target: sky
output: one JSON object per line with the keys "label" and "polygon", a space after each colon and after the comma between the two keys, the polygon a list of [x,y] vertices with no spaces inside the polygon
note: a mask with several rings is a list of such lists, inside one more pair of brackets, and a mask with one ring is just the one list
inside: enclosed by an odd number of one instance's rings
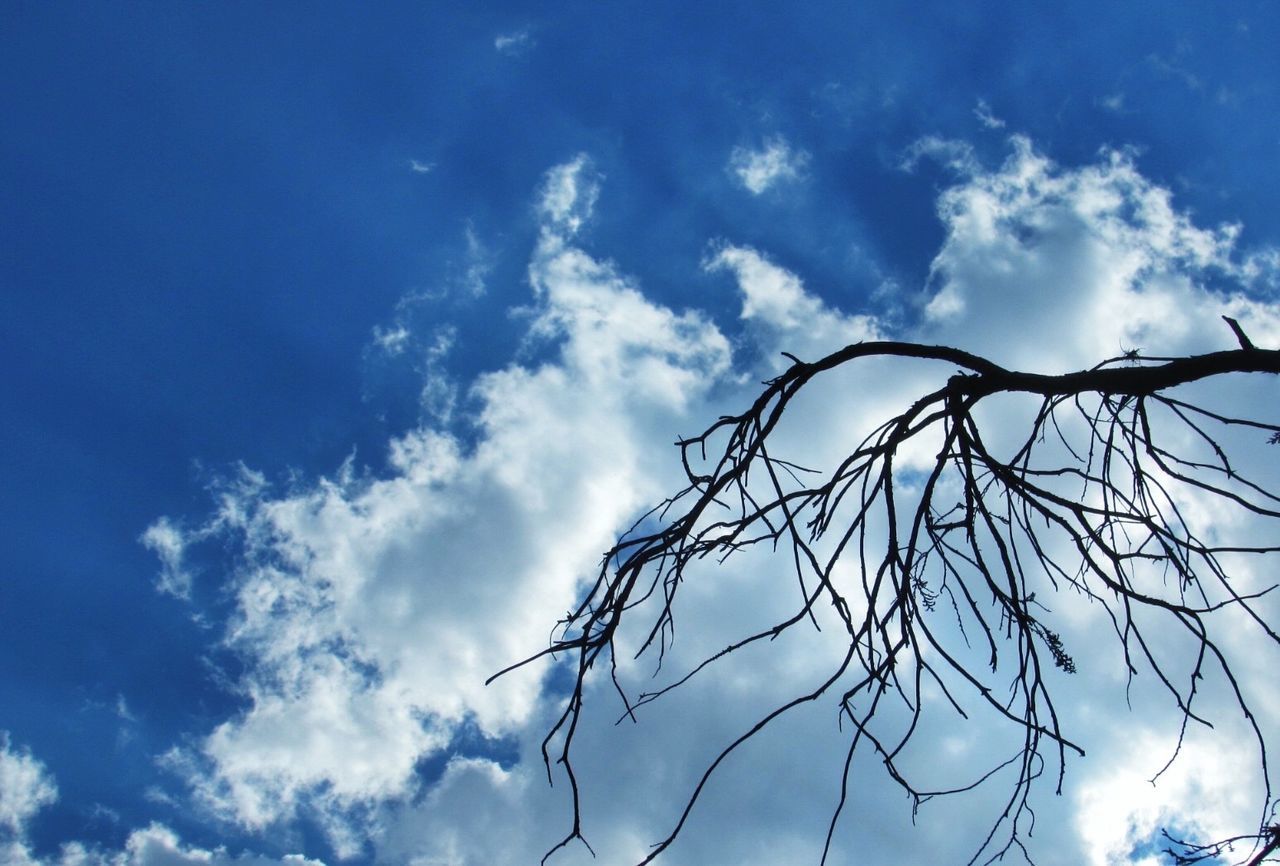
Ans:
{"label": "sky", "polygon": [[[1234,347],[1220,315],[1234,315],[1259,347],[1280,347],[1280,9],[1274,4],[755,3],[338,4],[45,3],[0,3],[0,406],[0,859],[19,864],[523,864],[535,862],[569,830],[567,785],[549,786],[538,748],[566,696],[565,669],[542,662],[485,686],[489,675],[541,649],[616,537],[683,481],[675,441],[748,404],[788,352],[809,359],[869,337],[947,343],[1040,373],[1079,369],[1133,348],[1164,356]],[[1156,864],[1161,827],[1209,838],[1256,829],[1262,781],[1255,747],[1226,705],[1153,786],[1178,734],[1167,696],[1141,675],[1127,697],[1113,642],[1093,639],[1097,619],[1076,611],[1078,676],[1062,685],[1086,758],[1070,762],[1063,794],[1038,788],[1031,850],[1040,864]],[[613,725],[622,707],[605,682],[592,681],[578,747],[586,839],[559,852],[551,863],[632,863],[668,833],[700,772],[775,687],[821,671],[821,645],[761,655],[646,708],[637,724]],[[817,863],[847,743],[833,699],[772,729],[719,774],[662,864]],[[929,804],[919,813],[869,760],[836,834],[830,863],[965,862],[994,817],[996,793]],[[673,670],[788,603],[776,562],[756,557],[706,576],[692,592]],[[915,398],[934,368],[834,381],[781,439],[797,456],[825,460],[873,417]],[[1274,648],[1240,626],[1229,643],[1264,733],[1280,731]],[[957,722],[912,759],[945,772],[1003,749],[998,732]],[[1276,423],[1274,382],[1244,382],[1212,392],[1221,405]],[[651,671],[624,665],[627,682],[642,690]],[[1246,442],[1240,459],[1272,469]]]}

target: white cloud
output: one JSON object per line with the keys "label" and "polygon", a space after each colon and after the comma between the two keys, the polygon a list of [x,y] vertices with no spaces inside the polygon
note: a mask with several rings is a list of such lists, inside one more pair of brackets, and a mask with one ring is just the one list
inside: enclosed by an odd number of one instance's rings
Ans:
{"label": "white cloud", "polygon": [[465,228],[466,252],[466,263],[462,283],[470,296],[474,298],[482,296],[486,289],[486,280],[493,266],[492,256],[472,224],[468,222]]}
{"label": "white cloud", "polygon": [[[214,810],[260,830],[301,813],[320,818],[340,852],[351,853],[371,838],[385,862],[494,865],[535,861],[567,827],[565,791],[545,787],[538,740],[558,707],[538,665],[483,687],[485,676],[541,647],[620,528],[681,483],[671,440],[748,401],[782,349],[810,356],[891,330],[873,317],[835,308],[760,249],[721,242],[703,265],[736,281],[749,344],[764,361],[731,363],[728,340],[706,316],[656,305],[633,279],[577,244],[600,195],[600,179],[584,154],[548,172],[534,202],[542,229],[527,272],[535,297],[528,330],[544,361],[509,364],[473,382],[475,440],[465,441],[424,425],[389,442],[387,472],[375,478],[352,468],[277,492],[251,472],[225,488],[213,519],[191,530],[169,523],[150,542],[168,573],[202,540],[233,538],[245,565],[230,577],[238,609],[225,638],[247,666],[239,685],[249,706],[172,759]],[[1267,252],[1241,257],[1235,227],[1200,228],[1123,153],[1106,153],[1093,165],[1064,169],[1015,137],[1008,161],[988,171],[964,143],[926,140],[912,152],[947,160],[960,176],[938,201],[945,237],[918,305],[919,325],[898,337],[956,344],[1035,371],[1081,367],[1133,346],[1168,354],[1231,345],[1219,314],[1236,315],[1260,345],[1280,345],[1280,309],[1241,290],[1209,289],[1210,282],[1256,283]],[[640,724],[612,725],[618,705],[606,676],[591,681],[578,743],[589,837],[604,863],[638,857],[670,827],[701,769],[779,693],[820,674],[839,631],[788,636],[709,673],[641,714]],[[724,767],[665,863],[812,862],[830,816],[844,743],[830,700],[787,720]],[[1114,803],[1127,803],[1139,835],[1205,787],[1190,785],[1218,755],[1214,739],[1196,743],[1185,769],[1162,780],[1158,802],[1130,793],[1152,771],[1121,761],[1164,742],[1146,717],[1124,716],[1133,740],[1120,742],[1103,711],[1122,707],[1124,682],[1110,673],[1107,638],[1086,613],[1079,616],[1081,677],[1070,684],[1069,723],[1105,744],[1071,768],[1069,798],[1037,800],[1036,852],[1041,863],[1102,862],[1134,837]],[[993,792],[927,806],[914,830],[910,808],[867,761],[830,862],[935,862],[978,840],[1001,805]],[[665,677],[793,605],[797,589],[763,550],[716,570],[710,563],[688,585]],[[883,366],[872,376],[817,385],[777,441],[793,456],[825,461],[926,382],[954,371]],[[916,762],[950,780],[1007,745],[972,723],[917,740]],[[440,755],[463,724],[518,741],[521,761],[505,769],[483,758],[453,758],[436,784],[424,792],[413,768],[426,756]],[[651,668],[620,653],[618,676],[628,686],[648,687]],[[1234,802],[1219,798],[1206,829],[1232,824]],[[1267,667],[1259,661],[1246,681],[1265,692]],[[556,863],[586,862],[591,856],[575,844]],[[1134,706],[1149,695],[1140,680]],[[1116,690],[1115,707],[1098,696]]]}
{"label": "white cloud", "polygon": [[1240,277],[1249,285],[1274,292],[1280,288],[1280,248],[1272,247],[1250,251],[1245,257],[1240,266]]}
{"label": "white cloud", "polygon": [[447,372],[445,362],[456,340],[456,330],[448,325],[436,328],[431,343],[425,347],[421,367],[423,385],[420,394],[420,404],[427,417],[441,425],[448,425],[452,418],[457,399],[458,386]]}
{"label": "white cloud", "polygon": [[27,822],[45,806],[56,801],[58,793],[56,784],[44,765],[27,750],[16,749],[11,746],[8,732],[0,731],[0,841],[4,838],[3,834],[7,832],[11,838],[20,840],[25,837]]}
{"label": "white cloud", "polygon": [[494,47],[499,53],[511,56],[518,56],[532,49],[536,45],[531,31],[527,28],[500,34],[494,38]]}
{"label": "white cloud", "polygon": [[995,116],[985,99],[980,99],[977,104],[974,110],[974,114],[984,127],[988,129],[1003,129],[1006,125],[1005,121]]}
{"label": "white cloud", "polygon": [[402,323],[389,328],[383,328],[376,325],[373,330],[373,343],[381,350],[389,355],[395,356],[403,353],[410,337],[410,332]]}
{"label": "white cloud", "polygon": [[185,568],[183,561],[185,543],[182,533],[175,524],[165,518],[160,518],[145,530],[140,539],[141,543],[158,556],[164,566],[156,584],[161,591],[179,598],[189,598],[193,578]]}
{"label": "white cloud", "polygon": [[[1256,748],[1247,735],[1240,739],[1221,739],[1213,744],[1198,740],[1185,745],[1177,761],[1155,786],[1149,780],[1160,768],[1158,757],[1173,753],[1174,741],[1140,729],[1130,734],[1127,752],[1107,769],[1092,773],[1075,794],[1075,828],[1083,841],[1089,866],[1112,866],[1123,863],[1135,866],[1163,866],[1169,859],[1153,851],[1137,860],[1130,853],[1159,838],[1164,828],[1205,841],[1225,839],[1240,833],[1242,819],[1256,810],[1255,795],[1260,781]],[[1233,852],[1242,857],[1245,849]]]}
{"label": "white cloud", "polygon": [[544,231],[567,238],[574,236],[592,216],[602,180],[585,154],[579,154],[573,160],[552,169],[547,173],[541,188],[536,206],[537,212],[544,224]]}
{"label": "white cloud", "polygon": [[340,853],[359,850],[359,810],[414,792],[416,762],[445,748],[457,727],[468,720],[493,737],[520,729],[538,703],[542,665],[486,688],[484,678],[546,642],[548,625],[560,615],[624,520],[675,477],[659,469],[681,417],[728,367],[728,342],[700,316],[654,306],[617,270],[567,243],[589,216],[597,187],[584,157],[549,172],[538,203],[545,229],[529,271],[538,301],[530,333],[558,346],[555,359],[535,368],[512,365],[481,377],[472,388],[479,439],[472,447],[425,427],[390,443],[390,476],[380,479],[357,478],[350,468],[296,491],[278,493],[247,483],[194,538],[229,532],[239,540],[247,564],[235,578],[237,609],[226,640],[250,665],[240,687],[251,708],[214,729],[198,748],[173,755],[205,803],[248,826],[264,828],[305,806],[320,815]]}
{"label": "white cloud", "polygon": [[730,156],[729,167],[746,189],[754,195],[759,195],[782,182],[799,178],[811,159],[806,151],[792,149],[790,144],[779,135],[765,141],[759,149],[751,149],[740,146],[734,148]]}
{"label": "white cloud", "polygon": [[[184,844],[176,833],[162,824],[153,822],[148,827],[130,832],[121,851],[105,851],[75,843],[64,845],[56,862],[56,866],[326,866],[323,862],[295,854],[285,855],[281,858],[271,858],[244,852],[234,855],[222,846],[210,850]],[[55,866],[52,860],[44,866]]]}
{"label": "white cloud", "polygon": [[[736,277],[742,298],[741,319],[763,326],[773,332],[770,342],[776,344],[778,351],[785,350],[812,360],[850,343],[879,337],[879,328],[872,316],[847,315],[830,308],[818,297],[806,291],[798,277],[775,264],[753,248],[722,244],[702,264],[708,271],[729,271]],[[777,363],[790,363],[778,358]]]}
{"label": "white cloud", "polygon": [[322,862],[291,854],[279,859],[262,857],[246,852],[233,856],[222,846],[212,851],[183,845],[177,834],[159,823],[131,832],[121,850],[109,851],[75,842],[64,843],[56,859],[44,860],[35,856],[27,841],[27,823],[43,808],[57,801],[58,793],[56,783],[46,767],[27,750],[11,748],[8,733],[0,730],[0,861],[9,866],[324,866]]}
{"label": "white cloud", "polygon": [[1128,153],[1107,150],[1096,164],[1066,171],[1035,151],[1025,138],[1012,138],[1013,155],[995,172],[968,167],[960,183],[941,194],[938,211],[948,234],[932,266],[924,332],[932,339],[962,343],[992,353],[997,361],[1044,370],[1079,368],[1158,339],[1162,355],[1223,347],[1222,312],[1246,316],[1250,333],[1274,334],[1272,307],[1239,293],[1228,295],[1203,288],[1210,279],[1225,275],[1240,284],[1257,280],[1235,249],[1239,226],[1198,227],[1172,204],[1171,193],[1142,177]]}
{"label": "white cloud", "polygon": [[379,373],[391,364],[404,365],[420,378],[419,405],[423,417],[446,428],[453,420],[460,393],[460,385],[449,372],[447,361],[458,339],[457,327],[439,323],[440,309],[435,303],[451,295],[467,302],[480,298],[487,290],[486,282],[493,267],[493,256],[470,221],[463,224],[461,259],[448,262],[448,276],[437,290],[416,292],[400,298],[391,324],[373,326],[371,342],[364,353],[371,372]]}
{"label": "white cloud", "polygon": [[916,140],[905,151],[899,162],[899,167],[905,172],[913,172],[921,160],[927,158],[935,160],[961,175],[972,175],[982,171],[971,144],[967,142],[930,135]]}
{"label": "white cloud", "polygon": [[435,163],[431,162],[423,162],[412,158],[408,160],[408,164],[411,170],[416,173],[423,174],[430,173],[435,167]]}

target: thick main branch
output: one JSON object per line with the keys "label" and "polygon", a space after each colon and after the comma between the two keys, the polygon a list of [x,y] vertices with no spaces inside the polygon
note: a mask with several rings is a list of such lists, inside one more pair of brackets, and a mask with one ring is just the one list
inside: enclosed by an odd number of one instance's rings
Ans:
{"label": "thick main branch", "polygon": [[1002,392],[1023,392],[1049,396],[1091,393],[1143,396],[1202,379],[1230,373],[1280,373],[1280,350],[1245,348],[1170,359],[1156,364],[1147,364],[1135,357],[1133,366],[1109,366],[1110,362],[1091,369],[1055,375],[1022,372],[1009,370],[983,357],[952,347],[892,341],[868,341],[847,346],[815,362],[798,362],[777,380],[804,379],[864,357],[900,357],[950,362],[968,370],[966,392],[976,397]]}

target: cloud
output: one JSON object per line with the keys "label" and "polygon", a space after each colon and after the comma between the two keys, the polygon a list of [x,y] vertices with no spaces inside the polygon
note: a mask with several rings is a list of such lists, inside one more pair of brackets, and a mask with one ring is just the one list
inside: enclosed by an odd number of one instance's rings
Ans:
{"label": "cloud", "polygon": [[997,117],[993,114],[989,105],[984,98],[979,100],[974,110],[974,114],[984,127],[988,129],[1003,129],[1006,125],[1005,121]]}
{"label": "cloud", "polygon": [[[463,224],[461,253],[447,263],[447,276],[439,287],[429,291],[418,291],[400,298],[390,324],[374,326],[363,356],[367,366],[366,400],[374,398],[391,380],[398,396],[408,374],[420,381],[418,405],[422,416],[443,427],[453,422],[460,394],[460,385],[450,373],[447,363],[458,340],[458,329],[452,324],[440,322],[443,300],[453,300],[452,306],[473,303],[485,294],[495,258],[469,219]],[[155,540],[163,541],[163,524],[154,527],[161,535]]]}
{"label": "cloud", "polygon": [[187,529],[166,517],[157,518],[139,537],[139,542],[158,556],[162,569],[156,583],[158,591],[183,599],[189,599],[194,578],[186,563],[186,555],[188,547],[214,537],[229,527],[239,525],[245,517],[239,510],[244,499],[266,483],[262,476],[245,470],[235,477],[220,479],[211,489],[218,501],[218,507],[213,516],[198,529]]}
{"label": "cloud", "polygon": [[1207,88],[1202,78],[1183,65],[1187,53],[1185,47],[1181,46],[1172,59],[1157,53],[1150,53],[1146,59],[1151,68],[1163,77],[1179,80],[1190,90],[1197,93],[1202,92]]}
{"label": "cloud", "polygon": [[56,783],[46,767],[27,750],[11,748],[8,733],[0,731],[0,860],[8,866],[324,866],[322,862],[297,855],[287,855],[280,859],[262,857],[246,852],[234,857],[221,847],[212,851],[183,845],[177,834],[158,822],[130,833],[122,850],[109,851],[75,842],[64,843],[56,859],[46,860],[35,856],[27,841],[27,824],[38,812],[59,799]]}
{"label": "cloud", "polygon": [[981,171],[981,166],[977,159],[972,146],[967,142],[930,135],[916,140],[905,150],[899,162],[899,168],[909,173],[915,171],[921,160],[928,158],[938,162],[960,175],[971,176]]}
{"label": "cloud", "polygon": [[422,362],[420,366],[423,382],[419,400],[422,409],[431,420],[446,427],[452,419],[457,400],[457,386],[446,370],[445,362],[456,341],[456,329],[442,325],[434,330],[431,341],[424,349]]}
{"label": "cloud", "polygon": [[[1169,858],[1159,853],[1169,842],[1160,838],[1163,829],[1204,842],[1225,839],[1241,831],[1241,818],[1254,812],[1254,792],[1260,784],[1257,754],[1248,737],[1208,744],[1201,739],[1183,747],[1177,762],[1156,786],[1148,781],[1154,772],[1152,756],[1173,754],[1174,740],[1141,729],[1129,738],[1127,753],[1106,769],[1092,774],[1075,795],[1075,829],[1083,840],[1089,866],[1109,866],[1125,862],[1135,866],[1162,866]],[[1149,855],[1132,855],[1146,844],[1154,848]],[[1233,854],[1244,856],[1248,846],[1243,846]]]}
{"label": "cloud", "polygon": [[[210,850],[183,844],[179,835],[161,823],[152,823],[148,827],[130,832],[121,851],[105,851],[75,843],[64,845],[56,862],[57,866],[325,866],[324,862],[295,854],[285,855],[281,858],[266,857],[247,852],[233,856],[224,846]],[[55,866],[52,861],[46,866]]]}
{"label": "cloud", "polygon": [[486,280],[493,267],[492,256],[472,224],[468,222],[465,228],[466,254],[466,263],[462,283],[470,297],[477,298],[483,295],[486,289]]}
{"label": "cloud", "polygon": [[410,337],[410,332],[402,323],[389,328],[383,328],[376,325],[373,330],[373,343],[382,351],[389,355],[395,356],[403,353]]}
{"label": "cloud", "polygon": [[408,164],[411,170],[416,173],[423,174],[429,173],[435,169],[435,162],[422,162],[416,159],[408,159]]}
{"label": "cloud", "polygon": [[[968,166],[961,182],[941,194],[937,208],[947,236],[931,267],[928,293],[924,299],[924,332],[932,338],[961,342],[991,353],[997,361],[1052,371],[1083,367],[1132,347],[1149,347],[1156,339],[1163,355],[1221,347],[1223,328],[1219,315],[1241,313],[1259,333],[1274,334],[1274,308],[1243,291],[1258,282],[1257,255],[1242,257],[1235,246],[1241,227],[1229,224],[1203,229],[1173,206],[1171,193],[1142,177],[1128,152],[1105,150],[1096,164],[1063,171],[1021,137],[1013,137],[1010,157],[995,172]],[[1224,278],[1238,287],[1231,293],[1207,289]]]}
{"label": "cloud", "polygon": [[550,170],[544,179],[536,205],[537,214],[542,219],[544,232],[551,236],[573,237],[591,217],[599,194],[601,178],[595,170],[591,161],[585,154],[579,154],[570,161]]}
{"label": "cloud", "polygon": [[[447,369],[447,362],[457,340],[457,329],[451,325],[437,325],[420,334],[411,326],[416,304],[402,303],[398,309],[395,324],[389,327],[375,326],[372,330],[372,341],[366,352],[366,361],[374,364],[391,359],[407,359],[412,370],[421,381],[418,404],[423,416],[446,428],[452,421],[458,398],[459,386]],[[418,303],[425,299],[415,298]]]}
{"label": "cloud", "polygon": [[147,528],[139,539],[142,544],[156,554],[162,564],[162,570],[156,584],[160,591],[178,598],[189,598],[193,579],[184,566],[183,560],[185,543],[183,534],[174,523],[165,518],[160,518]]}
{"label": "cloud", "polygon": [[781,349],[815,359],[850,343],[879,337],[879,329],[873,317],[862,315],[847,315],[830,308],[818,297],[806,291],[798,278],[753,248],[726,244],[719,247],[703,263],[704,269],[714,272],[730,272],[736,277],[742,300],[740,318],[764,327],[773,332],[769,340]]}
{"label": "cloud", "polygon": [[514,364],[480,377],[470,389],[478,438],[471,444],[425,426],[390,442],[387,477],[369,478],[349,467],[297,490],[277,492],[256,481],[237,481],[213,519],[160,551],[218,536],[234,538],[246,563],[233,578],[236,607],[225,641],[248,666],[239,686],[250,709],[210,731],[197,748],[172,753],[169,765],[188,775],[199,798],[216,812],[260,829],[305,810],[323,822],[340,854],[358,852],[367,808],[414,794],[418,762],[444,750],[465,723],[494,738],[520,729],[538,705],[545,664],[486,688],[486,677],[545,643],[547,631],[597,564],[598,554],[638,506],[675,480],[670,470],[657,470],[679,419],[728,368],[728,342],[702,316],[656,307],[612,266],[569,244],[591,213],[598,186],[584,157],[548,171],[537,205],[544,229],[528,273],[536,294],[531,337],[556,348],[552,360],[534,368]]}
{"label": "cloud", "polygon": [[509,56],[520,56],[535,47],[536,43],[530,30],[526,28],[497,35],[494,40],[494,47],[499,53]]}
{"label": "cloud", "polygon": [[810,158],[807,152],[800,150],[793,150],[790,144],[779,135],[765,141],[761,148],[755,150],[740,146],[733,149],[729,161],[729,169],[752,195],[759,195],[782,182],[797,180],[808,164]]}
{"label": "cloud", "polygon": [[1124,113],[1128,110],[1126,104],[1126,93],[1118,91],[1103,97],[1097,99],[1096,104],[1107,111],[1118,114]]}
{"label": "cloud", "polygon": [[43,763],[32,756],[29,750],[12,748],[8,732],[0,731],[0,842],[6,838],[19,841],[25,838],[27,822],[45,806],[55,802],[58,795],[57,786]]}
{"label": "cloud", "polygon": [[[207,807],[263,833],[302,814],[322,823],[341,856],[371,843],[386,862],[498,864],[535,861],[567,828],[565,791],[547,788],[539,742],[564,699],[549,664],[537,664],[484,686],[486,676],[539,648],[599,565],[598,555],[644,508],[679,488],[682,477],[671,440],[749,402],[783,350],[814,356],[848,342],[885,336],[954,344],[1034,371],[1072,370],[1136,345],[1164,355],[1231,345],[1219,314],[1235,315],[1260,345],[1280,345],[1280,310],[1257,291],[1270,252],[1237,250],[1237,226],[1199,227],[1121,151],[1106,151],[1091,165],[1063,168],[1015,136],[1005,162],[988,170],[962,141],[921,140],[912,159],[942,158],[957,174],[937,203],[944,239],[916,301],[914,324],[896,329],[866,313],[835,308],[762,249],[724,241],[714,244],[702,267],[733,279],[746,332],[738,351],[707,316],[654,303],[636,279],[582,246],[603,182],[585,154],[547,171],[533,201],[541,229],[529,261],[528,352],[469,383],[469,436],[425,424],[391,440],[382,471],[352,466],[278,490],[249,470],[222,485],[214,515],[194,528],[165,520],[148,541],[166,573],[179,570],[208,542],[233,545],[241,565],[227,577],[236,609],[223,639],[245,666],[236,684],[247,706],[168,759]],[[839,642],[837,628],[786,637],[716,667],[624,725],[608,676],[592,676],[577,751],[590,839],[604,863],[639,857],[673,825],[702,768],[781,694],[819,678]],[[1063,599],[1081,636],[1076,662],[1091,674],[1067,685],[1066,722],[1090,741],[1090,759],[1072,765],[1067,799],[1040,792],[1035,842],[1042,863],[1078,863],[1121,850],[1206,787],[1188,787],[1222,749],[1215,738],[1195,743],[1185,769],[1162,780],[1158,803],[1130,793],[1153,773],[1124,758],[1167,744],[1167,732],[1145,714],[1108,720],[1127,688],[1096,615]],[[829,700],[788,717],[724,765],[665,863],[813,861],[827,827],[846,741]],[[963,800],[928,803],[914,829],[912,809],[868,759],[830,862],[935,862],[977,842],[1002,805],[996,791],[983,789]],[[797,587],[765,550],[692,573],[659,683],[795,606]],[[864,429],[953,370],[887,365],[859,378],[834,376],[814,385],[777,438],[778,454],[830,465]],[[1001,729],[957,722],[917,741],[913,762],[951,784],[1007,747]],[[458,740],[469,728],[519,749],[514,764],[459,749]],[[653,687],[653,667],[623,652],[617,657],[619,682],[636,690]],[[1218,798],[1205,829],[1240,825],[1233,800]],[[1245,684],[1266,692],[1267,666],[1245,669]],[[1150,708],[1151,686],[1141,677],[1133,689],[1134,706]],[[575,844],[555,862],[587,862],[591,855]],[[1257,709],[1274,731],[1277,709],[1265,703]],[[438,779],[420,771],[430,759],[444,763]],[[633,647],[645,635],[626,631],[618,640]],[[1123,827],[1115,802],[1133,806]]]}

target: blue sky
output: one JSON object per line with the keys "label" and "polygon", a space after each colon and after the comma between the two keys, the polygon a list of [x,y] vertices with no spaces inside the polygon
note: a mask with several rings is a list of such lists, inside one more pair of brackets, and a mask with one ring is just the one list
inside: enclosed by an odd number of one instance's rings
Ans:
{"label": "blue sky", "polygon": [[[535,749],[558,693],[533,674],[483,688],[483,677],[541,644],[612,537],[679,480],[672,440],[746,400],[782,350],[813,355],[866,335],[943,340],[1043,369],[1089,365],[1138,341],[1160,354],[1230,346],[1216,316],[1233,311],[1259,343],[1278,342],[1280,11],[1274,3],[1202,4],[761,4],[730,10],[715,4],[49,4],[14,2],[0,8],[0,311],[1,397],[0,705],[0,846],[35,863],[277,862],[291,854],[329,863],[525,863],[554,842],[566,816],[562,788],[546,788]],[[1146,800],[1110,838],[1079,829],[1151,767],[1124,774],[1108,731],[1157,749],[1163,730],[1127,716],[1122,702],[1083,718],[1104,758],[1073,765],[1073,789],[1042,807],[1056,818],[1040,862],[1125,862],[1159,821],[1207,827],[1239,805],[1207,780],[1236,758],[1198,744],[1166,791],[1214,803],[1198,817]],[[669,767],[618,758],[636,793],[606,795],[588,832],[607,864],[664,835],[683,775],[730,724],[709,700],[680,706],[645,730],[688,758]],[[672,863],[716,863],[710,839],[742,840],[726,862],[810,860],[826,824],[759,817],[821,810],[830,789],[769,777],[773,763],[757,755],[760,779],[741,804],[715,800]],[[885,789],[884,818],[847,824],[841,857],[873,851],[876,862],[950,862],[945,833],[903,830],[910,810]],[[605,723],[584,747],[602,762],[632,741]],[[1017,225],[1060,226],[1056,243],[1018,250]],[[832,738],[834,711],[800,724],[811,742]],[[1001,215],[979,232],[984,207]]]}

